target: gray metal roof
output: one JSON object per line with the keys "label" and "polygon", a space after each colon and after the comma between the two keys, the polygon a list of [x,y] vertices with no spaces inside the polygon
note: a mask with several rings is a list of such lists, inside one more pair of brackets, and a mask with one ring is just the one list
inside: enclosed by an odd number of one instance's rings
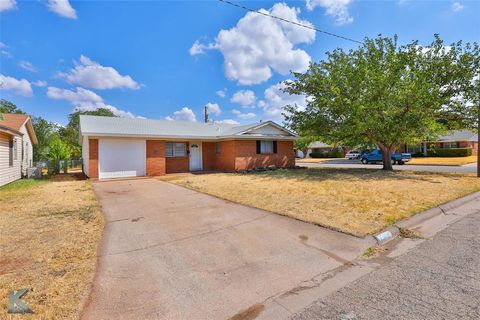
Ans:
{"label": "gray metal roof", "polygon": [[312,142],[309,146],[309,148],[333,148],[333,146],[331,145],[326,144],[320,141],[315,141],[317,142]]}
{"label": "gray metal roof", "polygon": [[474,132],[469,130],[455,130],[451,131],[447,134],[440,137],[436,140],[441,142],[444,141],[477,141],[477,133]]}
{"label": "gray metal roof", "polygon": [[258,127],[269,124],[284,131],[285,135],[277,135],[284,137],[296,137],[295,135],[279,125],[271,121],[246,124],[202,123],[198,122],[157,120],[137,118],[108,117],[100,116],[80,115],[80,134],[84,136],[116,136],[178,138],[194,138],[213,139],[230,137],[240,135],[246,131],[253,130]]}

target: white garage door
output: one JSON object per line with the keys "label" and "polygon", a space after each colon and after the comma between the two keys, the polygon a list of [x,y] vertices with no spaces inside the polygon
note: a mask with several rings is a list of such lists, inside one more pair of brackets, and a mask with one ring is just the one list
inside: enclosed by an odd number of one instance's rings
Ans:
{"label": "white garage door", "polygon": [[145,140],[109,139],[99,139],[99,179],[114,178],[126,177],[145,176],[146,158],[146,144]]}

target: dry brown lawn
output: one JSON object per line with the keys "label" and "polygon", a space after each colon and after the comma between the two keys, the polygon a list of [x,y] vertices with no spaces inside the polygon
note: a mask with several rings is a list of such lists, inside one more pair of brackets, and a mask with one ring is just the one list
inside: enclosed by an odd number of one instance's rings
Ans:
{"label": "dry brown lawn", "polygon": [[477,162],[477,156],[470,156],[466,157],[422,157],[414,158],[406,164],[419,165],[449,165],[458,166]]}
{"label": "dry brown lawn", "polygon": [[[95,270],[98,244],[103,229],[104,221],[92,189],[90,182],[76,179],[72,176],[60,176],[53,180],[21,180],[0,188],[0,314],[0,319],[57,319],[76,319],[83,303],[89,293]],[[9,291],[28,287],[30,291],[22,298],[36,314],[13,317],[6,313],[7,295]]]}
{"label": "dry brown lawn", "polygon": [[385,172],[380,170],[362,169],[311,169],[300,170],[279,170],[245,174],[228,174],[224,173],[181,176],[167,176],[164,180],[189,188],[235,202],[277,213],[337,230],[360,236],[374,233],[401,219],[448,201],[480,190],[480,180],[471,175],[401,171],[395,172]]}

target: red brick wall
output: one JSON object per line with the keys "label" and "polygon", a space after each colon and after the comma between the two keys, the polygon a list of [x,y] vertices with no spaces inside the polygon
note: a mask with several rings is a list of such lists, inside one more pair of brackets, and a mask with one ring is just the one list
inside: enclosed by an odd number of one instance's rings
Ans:
{"label": "red brick wall", "polygon": [[92,178],[98,178],[98,139],[89,139],[89,177]]}
{"label": "red brick wall", "polygon": [[165,147],[165,141],[155,140],[146,140],[146,176],[155,176],[164,175],[166,172]]}
{"label": "red brick wall", "polygon": [[215,155],[215,170],[221,171],[225,171],[227,172],[236,170],[235,169],[236,141],[232,140],[230,141],[220,141],[220,153]]}
{"label": "red brick wall", "polygon": [[180,173],[189,172],[189,162],[188,155],[185,157],[169,157],[165,158],[166,160],[166,172],[167,174],[172,173]]}
{"label": "red brick wall", "polygon": [[293,167],[295,164],[295,156],[293,146],[293,141],[277,141],[277,154],[256,154],[256,140],[237,140],[235,143],[236,151],[235,170],[241,170],[259,168],[267,167],[271,165],[274,165],[278,167]]}
{"label": "red brick wall", "polygon": [[203,142],[202,145],[202,152],[203,170],[207,171],[211,171],[215,170],[216,164],[215,146],[215,142]]}
{"label": "red brick wall", "polygon": [[459,148],[472,148],[472,155],[477,155],[478,149],[478,143],[476,142],[464,141],[457,143],[459,144]]}

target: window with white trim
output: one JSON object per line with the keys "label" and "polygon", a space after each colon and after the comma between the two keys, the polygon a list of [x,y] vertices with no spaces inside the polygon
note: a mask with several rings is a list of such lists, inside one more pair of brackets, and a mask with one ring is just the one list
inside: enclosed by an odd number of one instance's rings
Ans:
{"label": "window with white trim", "polygon": [[185,157],[186,155],[186,143],[181,143],[167,142],[166,145],[166,157]]}
{"label": "window with white trim", "polygon": [[457,142],[444,142],[442,148],[446,149],[457,148]]}
{"label": "window with white trim", "polygon": [[273,142],[274,141],[265,140],[261,140],[260,143],[260,153],[264,154],[265,153],[274,153]]}

